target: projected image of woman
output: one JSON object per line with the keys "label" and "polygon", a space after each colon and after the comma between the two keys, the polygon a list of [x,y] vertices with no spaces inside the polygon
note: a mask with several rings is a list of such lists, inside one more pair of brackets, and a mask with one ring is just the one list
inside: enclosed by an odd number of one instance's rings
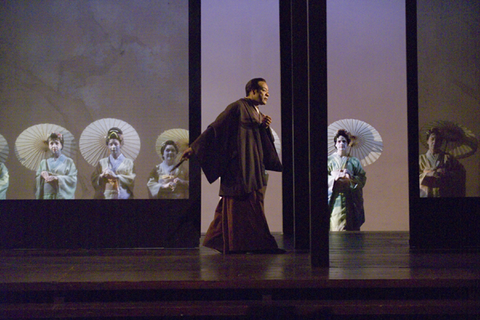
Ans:
{"label": "projected image of woman", "polygon": [[122,153],[122,147],[124,142],[122,129],[114,127],[108,130],[106,141],[110,154],[107,158],[100,159],[92,176],[92,184],[95,190],[95,199],[133,199],[133,191],[135,175],[134,170],[134,164],[133,160],[126,158]]}
{"label": "projected image of woman", "polygon": [[179,150],[175,142],[171,140],[167,140],[161,147],[161,151],[163,162],[155,166],[150,175],[147,185],[149,192],[149,198],[168,199],[188,199],[189,183],[188,172],[185,168],[181,166],[172,171],[175,166]]}
{"label": "projected image of woman", "polygon": [[339,129],[334,138],[335,147],[337,151],[328,157],[327,166],[328,164],[328,202],[330,210],[330,231],[358,231],[365,220],[363,202],[363,188],[366,182],[366,175],[359,160],[354,157],[348,156],[347,149],[350,142],[350,137],[347,131]]}
{"label": "projected image of woman", "polygon": [[450,154],[442,150],[443,143],[445,142],[440,129],[433,128],[426,133],[428,151],[424,154],[420,155],[419,159],[420,173],[419,177],[420,191],[420,197],[464,197],[466,193],[466,171],[462,164],[454,157]]}
{"label": "projected image of woman", "polygon": [[5,200],[6,198],[6,194],[8,189],[9,183],[9,176],[7,167],[2,163],[0,163],[0,200]]}
{"label": "projected image of woman", "polygon": [[74,199],[77,181],[77,170],[73,160],[62,154],[62,150],[64,146],[63,134],[54,132],[49,135],[46,142],[52,154],[50,158],[42,160],[36,173],[36,199]]}

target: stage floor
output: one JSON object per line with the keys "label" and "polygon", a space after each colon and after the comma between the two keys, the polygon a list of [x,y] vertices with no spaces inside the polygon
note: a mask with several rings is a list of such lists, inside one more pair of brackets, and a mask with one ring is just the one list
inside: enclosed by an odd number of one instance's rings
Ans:
{"label": "stage floor", "polygon": [[[465,253],[456,252],[412,253],[409,249],[409,232],[354,232],[350,233],[330,233],[330,268],[311,268],[309,252],[294,251],[291,243],[280,235],[276,235],[279,244],[287,250],[287,254],[249,254],[223,255],[204,247],[196,249],[141,249],[63,250],[9,250],[0,252],[0,285],[3,302],[0,306],[0,315],[30,317],[55,311],[58,317],[70,315],[87,317],[101,309],[108,316],[139,316],[139,304],[143,304],[141,316],[170,315],[208,316],[243,315],[255,304],[291,307],[299,314],[327,308],[332,315],[392,313],[415,314],[421,310],[429,314],[480,314],[480,254],[475,252]],[[208,301],[209,308],[201,308],[202,302]]]}

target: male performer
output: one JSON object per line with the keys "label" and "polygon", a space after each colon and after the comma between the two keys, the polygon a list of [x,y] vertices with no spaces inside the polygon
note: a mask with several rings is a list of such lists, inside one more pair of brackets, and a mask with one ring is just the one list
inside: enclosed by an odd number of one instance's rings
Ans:
{"label": "male performer", "polygon": [[277,153],[273,144],[274,139],[270,128],[271,118],[261,113],[258,107],[267,103],[269,93],[266,81],[262,78],[254,78],[247,83],[245,88],[246,97],[230,104],[217,118],[190,146],[183,154],[182,158],[187,159],[195,154],[209,182],[213,183],[216,179],[221,178],[220,194],[221,199],[216,209],[214,218],[207,232],[203,245],[227,254],[234,253],[285,253],[284,249],[279,249],[275,240],[271,234],[264,214],[264,195],[267,182],[266,170],[281,171],[282,166]]}

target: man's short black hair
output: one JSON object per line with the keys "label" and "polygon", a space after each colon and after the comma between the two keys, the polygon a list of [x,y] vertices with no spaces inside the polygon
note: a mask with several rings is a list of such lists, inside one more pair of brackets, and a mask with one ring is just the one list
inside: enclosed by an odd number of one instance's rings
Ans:
{"label": "man's short black hair", "polygon": [[259,90],[262,88],[259,84],[259,82],[266,82],[266,80],[262,78],[254,78],[249,81],[248,82],[245,87],[246,95],[247,97],[251,91],[255,90]]}

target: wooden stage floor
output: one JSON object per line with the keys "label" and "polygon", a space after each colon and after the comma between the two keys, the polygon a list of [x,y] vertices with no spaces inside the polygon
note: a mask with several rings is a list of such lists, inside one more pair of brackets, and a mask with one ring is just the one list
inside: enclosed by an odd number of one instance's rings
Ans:
{"label": "wooden stage floor", "polygon": [[81,250],[9,250],[0,252],[0,318],[107,318],[156,319],[160,318],[205,319],[269,319],[390,319],[394,317],[404,319],[480,319],[480,253],[474,252],[411,253],[409,249],[407,232],[355,232],[351,233],[331,233],[330,238],[330,268],[311,268],[309,252],[294,251],[290,242],[277,234],[278,243],[287,249],[287,254],[251,254],[223,255],[204,247],[197,249],[123,249]]}

